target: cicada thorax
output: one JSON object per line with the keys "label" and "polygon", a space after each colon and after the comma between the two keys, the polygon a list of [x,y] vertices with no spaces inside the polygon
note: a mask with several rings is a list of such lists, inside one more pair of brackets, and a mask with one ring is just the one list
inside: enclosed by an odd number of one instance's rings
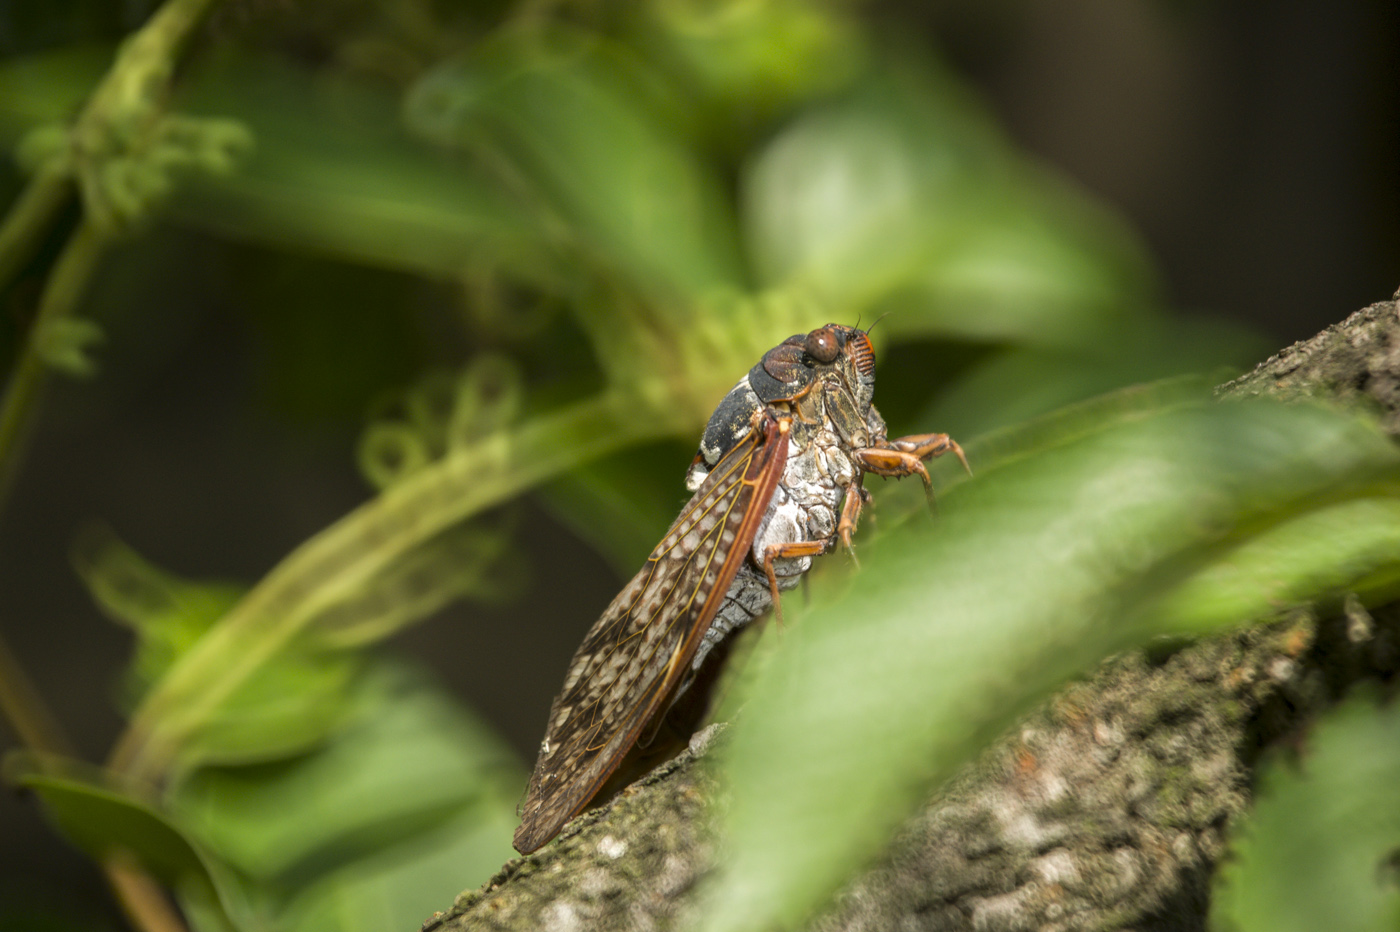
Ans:
{"label": "cicada thorax", "polygon": [[832,323],[808,334],[793,335],[767,352],[722,400],[709,419],[687,479],[687,487],[694,491],[707,473],[750,430],[753,417],[760,408],[805,399],[804,411],[816,410],[817,414],[805,414],[805,420],[820,415],[825,395],[835,392],[845,397],[833,402],[841,425],[851,432],[843,435],[851,438],[872,404],[874,381],[874,350],[865,332]]}

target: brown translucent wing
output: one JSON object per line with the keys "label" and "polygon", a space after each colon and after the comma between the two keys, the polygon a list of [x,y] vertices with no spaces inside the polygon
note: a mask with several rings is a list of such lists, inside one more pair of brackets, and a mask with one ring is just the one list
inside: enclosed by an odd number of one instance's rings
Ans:
{"label": "brown translucent wing", "polygon": [[682,678],[751,546],[786,462],[788,423],[767,416],[713,468],[637,575],[623,589],[589,631],[570,664],[562,692],[554,702],[513,845],[527,854],[550,840],[568,820],[584,808],[629,751],[650,719],[665,712],[665,703]]}

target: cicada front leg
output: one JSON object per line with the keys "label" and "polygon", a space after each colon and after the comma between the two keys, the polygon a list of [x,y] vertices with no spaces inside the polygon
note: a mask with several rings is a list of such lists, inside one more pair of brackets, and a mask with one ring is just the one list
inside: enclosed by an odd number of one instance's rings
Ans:
{"label": "cicada front leg", "polygon": [[854,451],[854,457],[864,471],[885,477],[901,478],[917,474],[921,479],[931,506],[933,501],[933,492],[930,478],[923,461],[951,451],[958,457],[967,472],[972,473],[964,452],[959,444],[946,434],[937,433],[906,436]]}

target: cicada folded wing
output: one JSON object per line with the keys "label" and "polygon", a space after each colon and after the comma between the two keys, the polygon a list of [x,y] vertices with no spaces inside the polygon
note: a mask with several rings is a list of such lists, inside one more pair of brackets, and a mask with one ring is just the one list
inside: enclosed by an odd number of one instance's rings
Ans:
{"label": "cicada folded wing", "polygon": [[615,598],[589,632],[571,661],[562,692],[554,702],[513,843],[518,851],[529,854],[551,839],[569,819],[585,808],[655,717],[664,715],[751,546],[787,461],[789,422],[764,411],[751,431],[714,467],[639,572]]}

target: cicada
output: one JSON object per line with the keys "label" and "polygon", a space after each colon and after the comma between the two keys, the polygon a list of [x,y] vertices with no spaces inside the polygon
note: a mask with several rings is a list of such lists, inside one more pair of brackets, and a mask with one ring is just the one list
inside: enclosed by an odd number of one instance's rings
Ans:
{"label": "cicada", "polygon": [[885,423],[873,404],[875,355],[867,332],[833,323],[807,334],[793,336],[767,352],[722,400],[709,421],[685,481],[693,495],[641,569],[608,606],[572,657],[560,695],[554,700],[513,843],[518,852],[529,854],[553,838],[567,821],[586,808],[636,745],[648,742],[671,707],[690,688],[731,633],[758,618],[809,570],[812,559],[843,543],[848,549],[868,494],[862,485],[865,474],[893,477],[919,476],[932,495],[924,460],[952,451],[968,466],[962,448],[944,433],[887,438]]}

